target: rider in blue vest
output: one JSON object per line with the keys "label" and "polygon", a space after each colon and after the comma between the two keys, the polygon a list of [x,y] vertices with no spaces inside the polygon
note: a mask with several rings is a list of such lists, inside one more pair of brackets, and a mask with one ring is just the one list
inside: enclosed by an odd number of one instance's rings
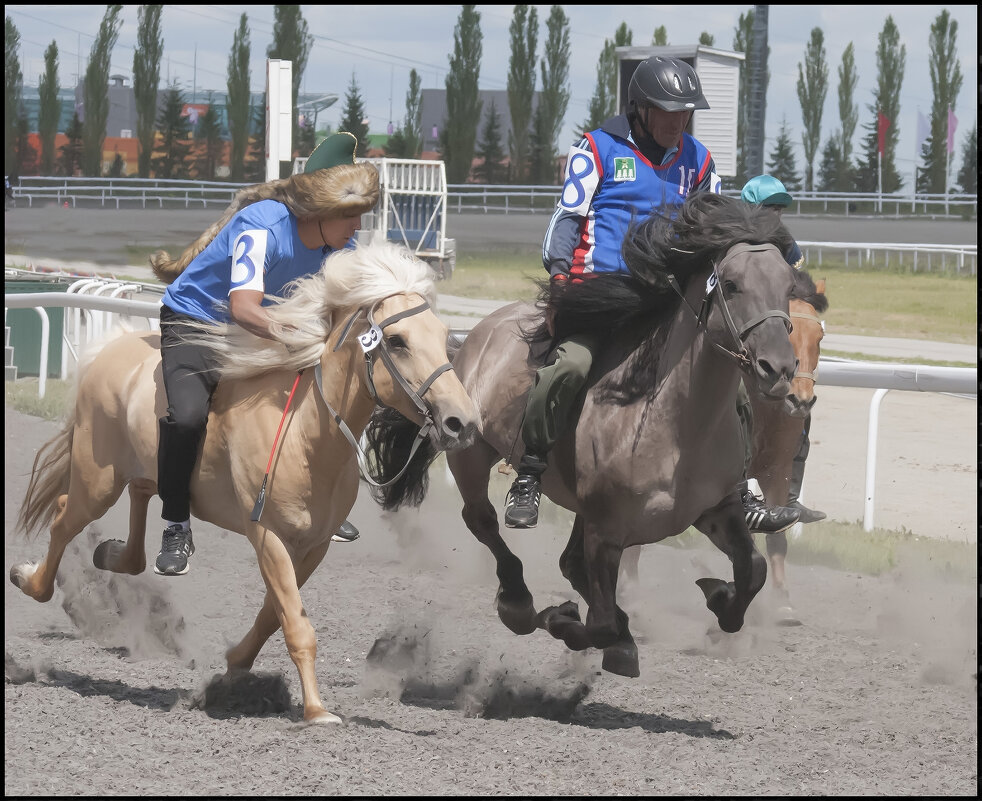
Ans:
{"label": "rider in blue vest", "polygon": [[[696,72],[686,61],[655,55],[638,64],[628,87],[628,111],[602,122],[598,129],[588,132],[569,151],[562,194],[546,232],[543,245],[543,262],[552,282],[584,281],[599,273],[628,272],[620,251],[631,221],[658,212],[670,215],[694,191],[720,192],[720,180],[710,151],[686,131],[694,110],[709,108]],[[530,393],[521,432],[524,445],[515,480],[506,497],[504,523],[509,528],[529,528],[537,525],[541,475],[547,467],[547,455],[568,424],[569,411],[582,388],[602,341],[598,334],[578,334],[560,341],[551,353],[548,363],[537,371]],[[751,531],[779,531],[795,523],[799,513],[782,507],[766,508],[744,485],[741,489]]]}
{"label": "rider in blue vest", "polygon": [[[329,253],[352,245],[363,214],[375,207],[379,196],[379,177],[375,166],[353,161],[357,142],[353,134],[341,132],[325,139],[308,158],[303,173],[241,189],[224,215],[175,260],[161,250],[150,258],[155,275],[168,285],[160,311],[162,377],[168,403],[166,416],[159,419],[158,474],[157,484],[166,525],[154,569],[161,576],[184,575],[188,570],[188,558],[195,552],[190,525],[190,481],[205,434],[211,399],[220,377],[217,361],[208,347],[185,341],[185,335],[197,333],[196,322],[231,322],[266,340],[277,338],[265,309],[270,295],[283,296],[289,291],[292,281],[317,272]],[[359,535],[346,520],[336,536],[348,542]]]}

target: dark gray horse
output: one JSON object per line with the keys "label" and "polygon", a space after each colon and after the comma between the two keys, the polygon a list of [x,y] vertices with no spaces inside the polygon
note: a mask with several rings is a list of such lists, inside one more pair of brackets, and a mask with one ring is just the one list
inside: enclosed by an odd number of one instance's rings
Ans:
{"label": "dark gray horse", "polygon": [[781,255],[787,235],[772,218],[747,204],[705,192],[690,197],[674,221],[656,216],[632,228],[624,247],[631,275],[597,276],[569,287],[552,299],[555,331],[559,337],[586,330],[607,332],[605,345],[590,374],[575,428],[558,440],[541,481],[545,496],[576,514],[571,536],[559,562],[563,574],[589,606],[584,624],[573,601],[537,612],[520,563],[500,536],[496,510],[488,495],[490,469],[501,459],[516,464],[522,445],[518,433],[533,375],[554,342],[544,326],[541,304],[517,303],[499,309],[474,327],[453,359],[454,368],[480,412],[483,435],[471,446],[448,455],[448,463],[464,501],[462,516],[470,531],[491,550],[497,561],[499,618],[514,632],[525,635],[541,627],[576,651],[595,646],[604,650],[603,669],[626,676],[639,676],[638,656],[626,615],[614,602],[622,549],[676,535],[693,525],[708,536],[733,562],[733,582],[708,577],[697,581],[724,632],[740,630],[746,609],[766,579],[766,561],[753,544],[736,487],[742,476],[745,449],[735,405],[740,375],[779,404],[788,393],[797,363],[788,338],[792,271]]}

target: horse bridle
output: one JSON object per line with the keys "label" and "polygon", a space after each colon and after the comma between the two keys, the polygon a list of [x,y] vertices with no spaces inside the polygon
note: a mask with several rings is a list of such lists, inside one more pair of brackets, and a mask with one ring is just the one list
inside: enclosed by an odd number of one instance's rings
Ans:
{"label": "horse bridle", "polygon": [[[418,391],[414,390],[397,368],[385,343],[383,332],[386,327],[398,321],[422,312],[430,308],[428,301],[394,314],[377,323],[374,319],[375,310],[385,298],[375,302],[367,312],[368,331],[358,336],[365,358],[369,391],[378,406],[390,408],[378,395],[374,380],[375,359],[380,356],[390,375],[408,395],[425,421],[413,443],[406,463],[396,476],[383,483],[378,483],[368,472],[366,455],[348,426],[324,395],[321,364],[319,359],[315,367],[315,381],[321,398],[342,432],[356,452],[363,477],[372,485],[379,488],[388,486],[398,480],[409,466],[416,451],[434,426],[433,413],[422,397],[441,374],[453,369],[449,361],[438,367],[421,384]],[[335,352],[342,346],[356,320],[362,315],[363,309],[359,309],[349,317],[333,350]]]}
{"label": "horse bridle", "polygon": [[783,319],[790,335],[792,326],[789,314],[779,310],[769,310],[750,320],[738,331],[734,322],[720,285],[720,271],[725,263],[735,256],[743,253],[773,250],[779,254],[778,248],[770,244],[760,244],[738,243],[729,250],[722,260],[713,263],[713,269],[706,285],[706,292],[699,312],[695,311],[686,299],[673,275],[668,276],[670,284],[696,318],[698,326],[705,328],[708,317],[711,299],[716,288],[722,315],[728,331],[735,345],[733,351],[718,342],[712,341],[715,347],[734,359],[743,370],[749,371],[753,362],[745,345],[746,339],[753,329],[772,317]]}

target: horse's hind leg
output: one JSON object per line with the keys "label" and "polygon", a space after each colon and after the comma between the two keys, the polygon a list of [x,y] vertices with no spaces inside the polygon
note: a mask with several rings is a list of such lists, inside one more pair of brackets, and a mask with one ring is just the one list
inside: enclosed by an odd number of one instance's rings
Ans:
{"label": "horse's hind leg", "polygon": [[463,500],[462,518],[473,535],[492,552],[496,560],[496,572],[499,582],[496,604],[499,617],[510,630],[517,634],[529,634],[536,629],[536,615],[532,596],[525,582],[522,561],[510,551],[500,534],[497,516],[488,494],[490,468],[500,457],[485,441],[481,440],[474,445],[460,451],[447,452],[447,460]]}
{"label": "horse's hind leg", "polygon": [[[52,597],[58,568],[67,546],[88,524],[104,515],[118,498],[121,491],[112,485],[112,478],[107,474],[90,481],[84,487],[74,463],[69,493],[59,497],[56,503],[56,515],[50,529],[48,552],[39,565],[26,564],[16,565],[10,571],[11,581],[27,595],[43,603]],[[99,490],[100,485],[107,487],[103,492]]]}
{"label": "horse's hind leg", "polygon": [[734,582],[727,582],[712,578],[703,578],[696,581],[707,598],[707,607],[716,614],[721,630],[731,633],[739,631],[743,624],[746,610],[765,582],[767,573],[767,561],[756,548],[752,537],[748,529],[738,493],[733,492],[721,504],[701,516],[695,523],[696,528],[708,536],[713,543],[728,556],[733,566]]}
{"label": "horse's hind leg", "polygon": [[129,485],[130,504],[129,533],[126,543],[119,540],[108,540],[99,544],[93,554],[93,563],[97,568],[114,572],[135,575],[142,573],[146,567],[145,541],[147,522],[147,512],[150,499],[156,493],[156,484],[148,479],[134,479]]}
{"label": "horse's hind leg", "polygon": [[[226,652],[227,667],[230,672],[238,670],[250,670],[261,649],[272,635],[280,628],[280,622],[277,616],[271,594],[267,591],[263,604],[251,629],[239,643]],[[299,590],[324,558],[330,544],[330,538],[321,545],[312,548],[300,563],[294,565]]]}

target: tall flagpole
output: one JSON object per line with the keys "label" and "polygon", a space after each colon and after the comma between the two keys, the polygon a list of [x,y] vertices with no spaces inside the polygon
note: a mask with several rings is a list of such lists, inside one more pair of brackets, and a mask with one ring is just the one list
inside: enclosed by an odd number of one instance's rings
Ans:
{"label": "tall flagpole", "polygon": [[878,211],[882,214],[882,154],[878,148]]}
{"label": "tall flagpole", "polygon": [[951,150],[949,146],[951,139],[950,122],[951,124],[951,112],[949,107],[946,119],[946,138],[945,142],[946,156],[946,166],[944,186],[943,189],[945,197],[945,214],[948,215],[948,188],[949,180],[950,154]]}

